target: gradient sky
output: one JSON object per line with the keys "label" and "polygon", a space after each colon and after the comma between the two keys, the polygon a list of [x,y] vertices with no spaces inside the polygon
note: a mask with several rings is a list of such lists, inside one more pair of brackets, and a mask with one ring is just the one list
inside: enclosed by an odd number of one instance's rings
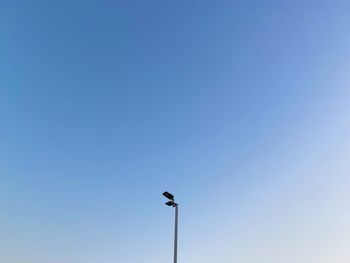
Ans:
{"label": "gradient sky", "polygon": [[350,263],[350,223],[350,2],[337,0],[284,1],[270,0],[209,1],[127,0],[47,1],[1,0],[0,8],[0,263],[163,263],[172,261],[173,211],[163,205],[162,191],[167,190],[176,194],[180,207],[179,263],[237,262],[242,263]]}

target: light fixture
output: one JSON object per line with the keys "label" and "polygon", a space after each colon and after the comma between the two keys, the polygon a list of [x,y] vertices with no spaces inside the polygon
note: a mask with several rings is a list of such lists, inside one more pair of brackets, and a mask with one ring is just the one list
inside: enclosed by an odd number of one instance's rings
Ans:
{"label": "light fixture", "polygon": [[165,204],[170,207],[174,207],[175,209],[175,225],[174,242],[174,263],[177,263],[177,252],[178,234],[178,205],[174,200],[174,195],[166,191],[166,192],[163,193],[163,197],[164,196],[170,200],[165,203]]}

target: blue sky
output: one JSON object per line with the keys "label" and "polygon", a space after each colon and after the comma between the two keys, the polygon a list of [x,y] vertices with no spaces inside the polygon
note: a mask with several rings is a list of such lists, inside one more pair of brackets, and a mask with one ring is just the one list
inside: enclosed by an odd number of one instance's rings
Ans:
{"label": "blue sky", "polygon": [[346,1],[141,1],[137,0],[67,1],[4,1],[0,1],[0,208],[0,261],[14,263],[171,262],[173,212],[163,205],[162,191],[167,190],[175,193],[180,203],[180,231],[179,262],[304,263],[344,263],[350,260],[348,248],[350,232],[349,181],[350,83],[350,58],[349,16],[350,4]]}

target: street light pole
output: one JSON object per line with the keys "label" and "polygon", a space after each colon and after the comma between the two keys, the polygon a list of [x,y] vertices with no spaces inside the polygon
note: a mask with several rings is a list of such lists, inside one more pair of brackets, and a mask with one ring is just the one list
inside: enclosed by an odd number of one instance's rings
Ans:
{"label": "street light pole", "polygon": [[170,200],[171,201],[169,201],[165,203],[167,206],[170,206],[175,208],[175,221],[174,246],[174,263],[177,263],[177,257],[178,239],[178,209],[179,211],[178,205],[174,200],[174,196],[168,192],[164,192],[163,195]]}
{"label": "street light pole", "polygon": [[175,210],[175,226],[174,243],[174,263],[177,263],[177,251],[178,235],[178,205],[176,205]]}

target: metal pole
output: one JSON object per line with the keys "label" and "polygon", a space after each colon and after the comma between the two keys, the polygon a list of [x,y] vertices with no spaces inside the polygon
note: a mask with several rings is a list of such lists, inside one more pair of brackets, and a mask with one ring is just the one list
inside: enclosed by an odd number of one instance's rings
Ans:
{"label": "metal pole", "polygon": [[177,251],[178,235],[178,206],[176,203],[175,212],[175,227],[174,244],[174,263],[177,263]]}

